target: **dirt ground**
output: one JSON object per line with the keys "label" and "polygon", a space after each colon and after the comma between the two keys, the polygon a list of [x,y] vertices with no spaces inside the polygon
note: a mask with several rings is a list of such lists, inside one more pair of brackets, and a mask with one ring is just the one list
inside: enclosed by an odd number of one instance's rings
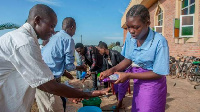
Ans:
{"label": "dirt ground", "polygon": [[[198,86],[195,90],[194,87],[185,79],[171,79],[168,75],[167,78],[167,82],[168,90],[167,95],[166,112],[200,112],[200,86]],[[116,99],[115,95],[112,95],[112,93],[109,93],[108,97],[102,96],[101,99],[102,99],[101,108],[103,112],[112,112],[112,106],[116,105]],[[123,102],[124,108],[119,111],[121,112],[130,112],[131,109],[132,95],[127,93],[125,98]],[[67,112],[77,112],[78,109],[82,107],[82,103],[76,104],[73,103],[69,101],[67,103]],[[34,102],[31,112],[38,112],[37,106]],[[133,83],[131,80],[131,89],[133,88]],[[131,94],[132,92],[133,94],[133,90],[131,90]]]}

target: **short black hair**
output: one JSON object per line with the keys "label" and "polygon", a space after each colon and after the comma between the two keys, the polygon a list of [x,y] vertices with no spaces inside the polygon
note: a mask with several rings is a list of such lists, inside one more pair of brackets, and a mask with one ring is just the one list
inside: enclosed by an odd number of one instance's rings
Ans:
{"label": "short black hair", "polygon": [[117,40],[116,45],[120,46],[120,42],[118,41]]}
{"label": "short black hair", "polygon": [[144,5],[138,4],[139,5],[134,5],[134,6],[130,8],[126,15],[126,18],[131,17],[135,17],[139,16],[142,22],[145,23],[148,21],[150,21],[150,15],[148,10]]}
{"label": "short black hair", "polygon": [[62,25],[62,29],[65,30],[72,27],[73,25],[75,28],[74,23],[76,25],[75,19],[71,17],[67,17],[63,20]]}
{"label": "short black hair", "polygon": [[99,41],[100,44],[102,41]]}
{"label": "short black hair", "polygon": [[100,41],[98,47],[108,49],[107,44],[106,43],[101,41],[101,43]]}
{"label": "short black hair", "polygon": [[84,45],[82,43],[78,43],[75,45],[75,49],[80,48],[84,48]]}
{"label": "short black hair", "polygon": [[45,18],[50,18],[52,14],[56,15],[56,14],[53,10],[53,9],[46,5],[42,4],[38,4],[34,6],[30,9],[29,14],[27,21],[33,20],[36,16],[39,16]]}

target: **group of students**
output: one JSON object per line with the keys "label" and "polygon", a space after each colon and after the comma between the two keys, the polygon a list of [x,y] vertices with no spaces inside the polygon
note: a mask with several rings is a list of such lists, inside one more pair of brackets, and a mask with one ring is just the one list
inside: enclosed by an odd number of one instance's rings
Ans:
{"label": "group of students", "polygon": [[[167,88],[165,75],[169,74],[169,50],[167,40],[161,35],[153,31],[149,28],[150,22],[150,17],[148,9],[142,5],[135,5],[127,12],[126,19],[126,25],[129,32],[128,33],[121,53],[110,50],[107,49],[107,45],[103,42],[99,43],[98,48],[91,46],[85,47],[80,43],[75,45],[72,37],[75,33],[76,27],[76,23],[74,19],[70,17],[65,18],[62,23],[62,30],[54,34],[54,29],[57,23],[57,17],[55,12],[48,6],[42,4],[38,4],[30,9],[27,23],[18,29],[7,33],[0,37],[0,100],[0,107],[2,112],[26,112],[30,111],[36,92],[36,98],[40,112],[46,112],[51,111],[60,112],[65,111],[65,99],[58,96],[70,98],[86,98],[104,95],[108,92],[107,89],[97,90],[97,73],[101,72],[100,75],[100,80],[101,80],[115,73],[119,75],[119,79],[114,83],[116,84],[120,83],[118,86],[118,100],[121,101],[123,92],[121,87],[126,88],[123,84],[127,84],[130,79],[134,79],[134,88],[132,106],[132,112],[164,112],[165,110]],[[90,66],[89,73],[92,76],[94,88],[94,92],[85,92],[72,88],[60,83],[60,78],[62,75],[69,76],[68,72],[73,70],[86,71],[86,65],[76,66],[74,64],[74,54],[75,50],[84,57],[82,60]],[[38,39],[46,40],[51,38],[47,44],[40,50]],[[133,61],[137,66],[130,67]],[[101,67],[105,64],[105,68]],[[100,58],[103,61],[99,61]],[[120,101],[118,104],[121,105]]]}
{"label": "group of students", "polygon": [[[77,43],[75,46],[76,51],[79,55],[82,61],[82,64],[89,65],[90,68],[87,76],[86,77],[90,76],[92,77],[93,85],[93,89],[96,90],[98,89],[97,80],[98,82],[97,75],[97,74],[119,64],[123,59],[124,61],[124,56],[119,52],[116,50],[109,50],[107,44],[104,42],[100,41],[98,45],[99,46],[85,46],[81,43]],[[118,102],[116,107],[114,109],[118,110],[120,109],[122,105],[122,101],[125,95],[129,85],[129,81],[128,79],[126,83],[118,84],[120,85],[119,88],[117,84],[114,85],[114,91],[115,91]],[[108,90],[112,89],[108,86],[108,82],[104,82],[104,88],[108,88],[106,89]],[[117,42],[117,47],[122,48],[119,46],[119,42]],[[118,49],[119,51],[122,49]]]}

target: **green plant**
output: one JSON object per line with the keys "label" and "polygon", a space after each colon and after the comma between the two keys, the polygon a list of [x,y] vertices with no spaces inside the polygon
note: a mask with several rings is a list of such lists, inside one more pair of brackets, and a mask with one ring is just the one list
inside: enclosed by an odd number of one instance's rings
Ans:
{"label": "green plant", "polygon": [[10,29],[17,28],[15,29],[19,28],[19,25],[11,23],[7,23],[3,24],[0,24],[0,30],[9,29]]}
{"label": "green plant", "polygon": [[112,49],[115,45],[115,43],[113,41],[112,43],[108,45],[108,49]]}

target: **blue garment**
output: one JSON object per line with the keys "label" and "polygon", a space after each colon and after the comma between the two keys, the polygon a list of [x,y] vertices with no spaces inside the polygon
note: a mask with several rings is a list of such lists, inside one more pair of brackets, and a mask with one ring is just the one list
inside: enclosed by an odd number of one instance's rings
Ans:
{"label": "blue garment", "polygon": [[[75,51],[75,55],[77,66],[81,66],[83,63],[81,57],[78,53],[78,52]],[[78,71],[77,69],[76,74],[76,78],[82,80],[84,78],[81,77],[82,73],[82,71]]]}
{"label": "blue garment", "polygon": [[155,73],[161,75],[168,75],[169,73],[169,49],[167,41],[163,36],[158,33],[153,31],[149,28],[149,32],[148,36],[142,45],[143,46],[137,47],[137,40],[131,37],[130,33],[127,34],[126,40],[124,44],[124,46],[121,53],[126,58],[131,60],[136,64],[143,68],[148,70],[152,70]]}
{"label": "blue garment", "polygon": [[42,49],[42,56],[44,61],[48,66],[53,73],[55,78],[59,78],[63,74],[65,70],[70,71],[75,70],[75,66],[74,63],[75,59],[74,57],[75,45],[74,41],[71,36],[70,36],[63,30],[60,31],[50,38],[50,40],[47,45],[45,45]]}

